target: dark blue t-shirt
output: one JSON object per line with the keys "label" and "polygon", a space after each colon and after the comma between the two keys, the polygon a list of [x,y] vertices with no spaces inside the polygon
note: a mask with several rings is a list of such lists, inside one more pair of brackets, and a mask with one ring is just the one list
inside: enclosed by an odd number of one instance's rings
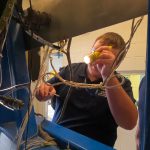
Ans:
{"label": "dark blue t-shirt", "polygon": [[[70,129],[78,132],[84,135],[94,139],[108,145],[113,146],[116,140],[117,136],[117,125],[111,113],[108,105],[107,98],[103,96],[100,96],[96,93],[98,93],[96,89],[87,89],[75,88],[71,88],[71,91],[67,100],[68,100],[63,115],[58,123],[59,124]],[[60,97],[55,97],[52,101],[52,105],[55,110],[55,113],[53,118],[53,122],[57,122],[63,107],[65,98],[67,94],[69,87],[65,85],[60,85],[55,87],[56,91],[59,96]],[[86,78],[86,71],[87,65],[84,63],[76,63],[71,65],[73,73],[73,81],[77,82],[84,83]],[[123,87],[128,94],[134,102],[134,100],[131,86],[131,82],[127,79],[125,77],[125,82],[123,85]],[[66,67],[60,71],[60,74],[64,79],[69,80],[69,71],[68,67]],[[56,83],[60,81],[55,77],[50,80],[50,83]],[[87,80],[86,81],[86,82],[91,83],[100,83],[100,79],[99,81],[91,82]]]}

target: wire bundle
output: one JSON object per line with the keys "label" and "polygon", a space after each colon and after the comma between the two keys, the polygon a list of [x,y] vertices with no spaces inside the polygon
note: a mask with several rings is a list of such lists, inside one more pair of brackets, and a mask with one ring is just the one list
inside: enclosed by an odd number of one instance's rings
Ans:
{"label": "wire bundle", "polygon": [[[35,97],[36,90],[38,87],[41,81],[41,78],[45,83],[44,77],[49,73],[45,73],[45,67],[48,59],[52,52],[55,48],[60,52],[64,53],[66,56],[68,61],[68,65],[70,70],[70,81],[66,80],[63,79],[58,73],[54,67],[52,62],[52,58],[50,58],[50,62],[52,67],[54,71],[56,76],[60,81],[61,82],[57,84],[64,84],[70,86],[68,94],[67,92],[66,102],[63,107],[59,120],[61,120],[61,116],[62,116],[67,104],[68,98],[70,94],[71,90],[71,87],[82,88],[93,88],[105,90],[103,89],[108,88],[113,88],[122,85],[124,81],[123,77],[119,75],[117,76],[121,77],[122,81],[119,85],[111,86],[106,86],[106,85],[108,82],[113,76],[113,74],[116,69],[120,64],[123,59],[127,53],[129,48],[130,48],[131,41],[135,33],[143,18],[142,16],[141,18],[135,25],[134,22],[136,20],[133,20],[132,24],[130,37],[126,44],[126,46],[124,50],[119,53],[117,57],[112,66],[111,72],[110,74],[102,84],[102,82],[99,84],[89,84],[79,83],[72,81],[72,73],[71,64],[70,51],[71,39],[69,39],[68,46],[66,52],[64,49],[65,43],[63,46],[61,45],[59,50],[58,47],[56,47],[52,44],[46,41],[45,40],[34,33],[29,29],[25,31],[31,36],[31,37],[41,42],[42,43],[47,45],[45,48],[46,50],[44,54],[43,60],[41,66],[39,76],[37,82],[37,83],[33,92],[30,96],[29,108],[28,109],[25,115],[21,125],[18,132],[17,139],[17,149],[19,149],[22,139],[23,134],[28,122],[29,117],[32,109],[33,104],[33,100]],[[53,47],[52,48],[49,52],[49,47]],[[21,20],[22,24],[24,23]]]}

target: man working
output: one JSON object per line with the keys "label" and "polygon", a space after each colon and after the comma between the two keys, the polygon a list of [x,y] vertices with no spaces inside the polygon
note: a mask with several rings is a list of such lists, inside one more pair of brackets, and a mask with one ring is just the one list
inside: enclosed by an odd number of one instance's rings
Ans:
{"label": "man working", "polygon": [[[96,89],[90,89],[72,88],[67,103],[62,117],[59,119],[65,99],[69,87],[65,85],[59,85],[54,88],[43,83],[37,90],[36,96],[40,101],[44,101],[52,98],[52,103],[55,110],[53,121],[63,126],[87,136],[110,146],[113,146],[116,140],[117,136],[117,126],[127,129],[133,129],[136,124],[138,115],[137,110],[134,104],[134,100],[130,81],[125,78],[125,83],[121,86],[119,81],[115,74],[114,75],[109,81],[106,86],[108,87],[111,86],[120,85],[113,88],[105,88],[105,96],[99,95]],[[71,65],[73,73],[73,81],[83,83],[97,84],[105,80],[110,73],[112,65],[118,53],[125,48],[125,43],[121,36],[113,32],[109,32],[97,38],[92,48],[96,51],[100,52],[101,54],[98,59],[93,62],[88,64],[82,63],[76,63]],[[67,66],[61,70],[59,74],[66,80],[69,80],[69,67]],[[48,82],[52,84],[60,81],[55,77]],[[60,96],[54,96],[56,92]],[[112,46],[112,48],[109,47]]]}

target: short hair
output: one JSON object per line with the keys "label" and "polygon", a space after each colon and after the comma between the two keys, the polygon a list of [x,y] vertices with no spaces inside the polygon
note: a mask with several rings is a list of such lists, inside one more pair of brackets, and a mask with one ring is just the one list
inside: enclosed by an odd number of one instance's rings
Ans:
{"label": "short hair", "polygon": [[102,44],[106,45],[104,44],[112,46],[112,48],[118,49],[122,51],[123,50],[125,49],[126,44],[124,40],[121,35],[118,34],[113,32],[108,32],[98,37],[95,41],[96,42],[100,40],[102,43]]}

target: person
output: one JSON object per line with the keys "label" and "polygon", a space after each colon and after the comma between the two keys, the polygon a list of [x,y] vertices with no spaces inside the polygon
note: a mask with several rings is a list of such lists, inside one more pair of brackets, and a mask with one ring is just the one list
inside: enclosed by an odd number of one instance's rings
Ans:
{"label": "person", "polygon": [[[96,140],[100,142],[113,147],[117,137],[117,127],[119,126],[125,129],[131,130],[135,127],[137,120],[138,115],[136,107],[134,104],[134,99],[132,91],[131,83],[126,77],[123,85],[121,87],[120,82],[121,82],[119,78],[114,75],[105,86],[113,86],[118,85],[113,88],[105,88],[105,95],[100,95],[97,89],[80,88],[76,88],[72,87],[68,96],[67,93],[69,86],[63,84],[58,86],[53,87],[52,84],[59,82],[59,80],[55,77],[50,80],[51,86],[44,83],[40,85],[36,92],[37,99],[41,101],[45,101],[51,98],[53,107],[55,111],[52,121],[58,123],[58,124],[75,131],[86,136]],[[88,64],[82,63],[74,63],[71,65],[73,74],[73,81],[83,83],[97,84],[105,80],[110,73],[111,67],[118,53],[125,48],[125,43],[123,39],[119,34],[113,32],[109,32],[102,35],[96,39],[92,47],[96,51],[102,52],[99,58],[93,62]],[[59,74],[66,80],[70,80],[69,67],[67,66],[60,70]],[[67,94],[67,100],[65,98]],[[63,114],[63,116],[59,116]],[[112,48],[109,47],[112,46]]]}

